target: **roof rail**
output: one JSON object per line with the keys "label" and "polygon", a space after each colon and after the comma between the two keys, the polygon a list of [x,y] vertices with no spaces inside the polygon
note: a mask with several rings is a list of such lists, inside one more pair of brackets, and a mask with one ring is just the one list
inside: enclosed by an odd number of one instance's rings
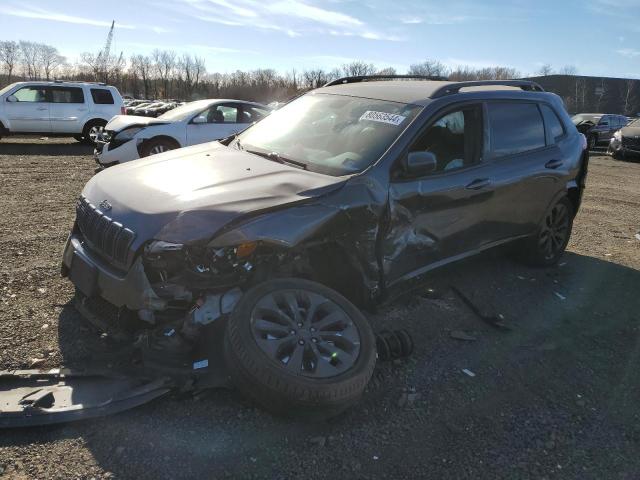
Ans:
{"label": "roof rail", "polygon": [[518,87],[525,91],[533,91],[542,92],[546,91],[536,82],[523,80],[484,80],[482,81],[469,81],[457,82],[445,85],[436,90],[431,94],[430,98],[439,98],[448,95],[459,93],[460,89],[469,87],[492,86],[503,86]]}
{"label": "roof rail", "polygon": [[78,83],[91,84],[103,86],[107,86],[107,83],[103,82],[95,82],[79,80],[65,80],[55,79],[54,78],[53,83]]}
{"label": "roof rail", "polygon": [[368,81],[373,80],[411,79],[420,80],[443,81],[448,79],[446,77],[436,76],[408,75],[362,75],[358,76],[349,76],[336,79],[325,84],[324,87]]}

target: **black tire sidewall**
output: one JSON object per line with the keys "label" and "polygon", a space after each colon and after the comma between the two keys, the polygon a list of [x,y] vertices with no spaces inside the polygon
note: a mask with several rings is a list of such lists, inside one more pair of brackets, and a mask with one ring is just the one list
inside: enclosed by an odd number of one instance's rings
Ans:
{"label": "black tire sidewall", "polygon": [[153,138],[144,143],[141,149],[142,154],[142,158],[151,156],[150,150],[154,147],[158,145],[164,145],[168,147],[167,151],[172,150],[178,148],[177,146],[168,140],[161,138]]}
{"label": "black tire sidewall", "polygon": [[538,241],[542,225],[539,226],[534,236],[529,239],[529,244],[527,247],[529,255],[529,263],[530,263],[536,266],[550,266],[556,264],[563,255],[570,240],[573,225],[574,211],[572,203],[567,197],[563,197],[552,204],[543,217],[542,222],[545,222],[548,215],[558,203],[563,203],[567,209],[569,218],[568,229],[568,233],[565,239],[562,247],[554,257],[550,259],[545,258],[545,254],[541,249]]}
{"label": "black tire sidewall", "polygon": [[[356,307],[338,293],[318,283],[303,279],[286,278],[269,280],[252,288],[243,296],[230,317],[226,328],[224,353],[226,362],[232,381],[238,389],[255,401],[274,413],[295,416],[311,409],[336,414],[348,407],[360,398],[373,372],[376,359],[375,339],[368,321]],[[360,353],[353,367],[336,377],[317,379],[292,374],[279,366],[262,351],[254,339],[250,323],[250,317],[256,302],[265,295],[274,291],[287,289],[302,289],[321,294],[341,307],[355,323],[360,335]]]}
{"label": "black tire sidewall", "polygon": [[102,127],[106,126],[107,122],[103,120],[92,120],[86,124],[83,130],[82,135],[82,142],[91,145],[95,145],[95,142],[91,141],[89,134],[90,129],[95,126],[102,126]]}

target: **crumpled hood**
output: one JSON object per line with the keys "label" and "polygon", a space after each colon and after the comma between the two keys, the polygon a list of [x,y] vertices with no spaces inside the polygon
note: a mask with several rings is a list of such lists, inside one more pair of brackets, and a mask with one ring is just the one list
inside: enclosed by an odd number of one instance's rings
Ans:
{"label": "crumpled hood", "polygon": [[235,220],[293,202],[304,201],[324,194],[341,186],[346,179],[306,171],[221,145],[218,141],[176,150],[111,167],[94,176],[85,186],[82,195],[106,215],[137,233],[134,248],[153,238],[173,242],[187,243],[210,238],[224,226]]}
{"label": "crumpled hood", "polygon": [[136,126],[161,125],[171,123],[157,118],[132,115],[116,115],[109,121],[105,127],[105,130],[115,132],[119,132],[127,128]]}

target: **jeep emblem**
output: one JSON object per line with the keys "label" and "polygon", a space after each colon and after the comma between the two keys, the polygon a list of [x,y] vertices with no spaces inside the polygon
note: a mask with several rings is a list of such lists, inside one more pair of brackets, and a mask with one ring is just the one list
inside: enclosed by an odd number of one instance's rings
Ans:
{"label": "jeep emblem", "polygon": [[105,199],[99,205],[100,209],[104,211],[108,211],[112,209],[112,205]]}

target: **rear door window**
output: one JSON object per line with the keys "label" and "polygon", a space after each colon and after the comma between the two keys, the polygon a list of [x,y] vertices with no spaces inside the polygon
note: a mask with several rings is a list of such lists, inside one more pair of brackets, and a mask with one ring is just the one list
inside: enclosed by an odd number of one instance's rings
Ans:
{"label": "rear door window", "polygon": [[564,135],[564,129],[557,115],[552,108],[547,105],[539,105],[542,112],[546,129],[547,137],[547,143],[552,144],[558,141],[558,139]]}
{"label": "rear door window", "polygon": [[49,87],[50,97],[52,103],[77,103],[81,104],[84,103],[84,94],[82,88],[76,87]]}
{"label": "rear door window", "polygon": [[114,100],[112,95],[110,91],[106,89],[91,88],[91,93],[94,104],[114,104]]}
{"label": "rear door window", "polygon": [[533,103],[488,103],[488,114],[490,129],[490,146],[493,157],[499,157],[516,154],[541,148],[546,145],[543,120],[537,105]]}

